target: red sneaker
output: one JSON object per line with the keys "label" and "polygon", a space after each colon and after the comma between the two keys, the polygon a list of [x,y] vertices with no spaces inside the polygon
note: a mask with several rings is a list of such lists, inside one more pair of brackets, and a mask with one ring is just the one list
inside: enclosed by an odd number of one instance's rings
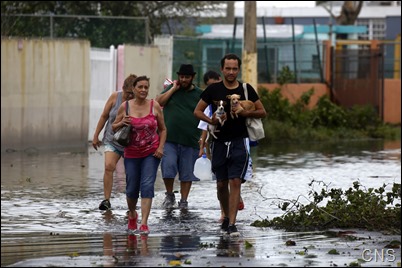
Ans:
{"label": "red sneaker", "polygon": [[128,229],[131,230],[137,230],[137,224],[138,214],[137,212],[135,218],[130,218],[130,216],[128,216]]}
{"label": "red sneaker", "polygon": [[140,227],[139,232],[140,230],[140,234],[149,234],[150,232],[148,225],[146,225],[142,224]]}
{"label": "red sneaker", "polygon": [[240,201],[238,206],[238,210],[243,210],[244,208],[244,202],[242,201]]}

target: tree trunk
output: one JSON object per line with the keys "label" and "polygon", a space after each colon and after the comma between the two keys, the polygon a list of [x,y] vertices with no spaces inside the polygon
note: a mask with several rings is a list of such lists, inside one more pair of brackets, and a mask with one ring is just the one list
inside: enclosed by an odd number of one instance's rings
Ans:
{"label": "tree trunk", "polygon": [[[354,25],[361,10],[364,1],[344,1],[344,3],[342,7],[340,15],[336,18],[336,21],[338,25]],[[357,2],[357,6],[356,4],[355,2]]]}

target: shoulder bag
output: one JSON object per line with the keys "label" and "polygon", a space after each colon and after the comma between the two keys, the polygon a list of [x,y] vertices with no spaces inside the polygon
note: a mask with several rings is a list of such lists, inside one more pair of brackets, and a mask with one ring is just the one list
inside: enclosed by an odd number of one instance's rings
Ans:
{"label": "shoulder bag", "polygon": [[[119,129],[114,135],[114,140],[120,144],[121,145],[125,147],[129,145],[131,140],[131,125],[125,125]],[[128,102],[127,100],[125,104],[126,108],[126,115],[128,115]]]}
{"label": "shoulder bag", "polygon": [[[246,124],[249,137],[250,141],[257,141],[261,139],[265,138],[265,134],[263,124],[261,118],[257,118],[247,117],[246,120]],[[248,96],[247,85],[246,83],[243,83],[243,87],[246,100],[248,100]]]}

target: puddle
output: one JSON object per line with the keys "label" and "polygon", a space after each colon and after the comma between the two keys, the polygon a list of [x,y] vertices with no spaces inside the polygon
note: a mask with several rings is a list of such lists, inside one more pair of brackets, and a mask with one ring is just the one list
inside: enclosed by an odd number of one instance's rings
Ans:
{"label": "puddle", "polygon": [[[155,195],[149,220],[151,234],[145,240],[138,236],[129,236],[126,232],[127,223],[126,210],[124,168],[120,161],[116,173],[111,203],[114,210],[107,212],[98,211],[98,206],[103,197],[103,154],[90,148],[85,153],[42,153],[29,154],[17,152],[2,154],[1,186],[1,258],[1,266],[113,266],[215,266],[349,266],[353,261],[363,266],[400,266],[401,249],[383,249],[392,240],[401,240],[399,236],[384,235],[380,233],[351,230],[356,238],[332,236],[326,232],[285,232],[268,228],[258,228],[250,226],[253,221],[282,215],[282,211],[271,202],[279,197],[294,198],[300,195],[308,195],[308,183],[313,179],[324,181],[334,187],[349,187],[353,181],[358,180],[366,187],[378,187],[385,183],[401,182],[400,148],[384,149],[371,146],[360,148],[354,153],[342,146],[340,152],[325,154],[319,151],[291,151],[278,154],[263,147],[252,155],[255,162],[255,178],[243,184],[242,193],[246,209],[239,211],[237,225],[243,236],[236,239],[220,234],[218,221],[220,214],[215,185],[212,181],[204,180],[193,184],[190,194],[188,211],[162,209],[164,186],[159,172],[155,188]],[[295,246],[286,246],[287,241],[295,241]],[[330,249],[339,254],[329,254]]]}

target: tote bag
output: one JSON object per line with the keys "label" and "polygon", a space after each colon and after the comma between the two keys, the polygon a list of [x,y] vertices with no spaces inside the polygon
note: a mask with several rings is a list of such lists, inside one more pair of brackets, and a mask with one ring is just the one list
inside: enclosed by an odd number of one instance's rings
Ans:
{"label": "tote bag", "polygon": [[[247,117],[246,120],[246,125],[250,141],[257,141],[261,139],[265,138],[265,134],[263,124],[261,118],[255,118]],[[243,83],[243,87],[246,100],[248,100],[248,96],[247,85],[246,83]]]}

